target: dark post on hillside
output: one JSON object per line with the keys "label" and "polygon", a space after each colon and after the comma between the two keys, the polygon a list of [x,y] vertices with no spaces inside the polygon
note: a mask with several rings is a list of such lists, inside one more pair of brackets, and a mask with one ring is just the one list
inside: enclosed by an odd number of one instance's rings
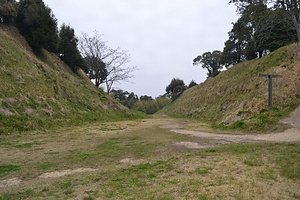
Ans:
{"label": "dark post on hillside", "polygon": [[272,106],[272,89],[273,91],[272,86],[272,79],[275,78],[282,78],[282,75],[265,74],[260,74],[259,77],[267,77],[269,81],[268,88],[268,105],[271,110]]}

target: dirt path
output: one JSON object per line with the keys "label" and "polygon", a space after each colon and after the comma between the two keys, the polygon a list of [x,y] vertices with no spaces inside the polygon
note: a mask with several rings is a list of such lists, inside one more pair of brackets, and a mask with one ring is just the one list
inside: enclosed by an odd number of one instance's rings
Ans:
{"label": "dirt path", "polygon": [[[232,143],[242,143],[265,142],[281,142],[296,143],[300,143],[300,130],[297,128],[300,128],[300,109],[298,109],[292,114],[291,118],[285,120],[286,123],[292,124],[294,128],[285,131],[280,133],[268,134],[261,134],[235,135],[229,134],[231,135],[212,133],[204,132],[200,131],[188,130],[184,129],[184,125],[180,121],[174,120],[164,119],[166,120],[158,119],[154,120],[138,126],[131,126],[129,127],[142,128],[154,126],[161,125],[160,127],[171,131],[175,133],[195,136],[198,137],[192,140],[194,141],[184,141],[173,144],[175,147],[193,149],[202,149],[211,148],[222,145]],[[93,172],[97,171],[100,169],[86,168],[80,168],[76,169],[70,169],[59,171],[54,171],[42,174],[31,180],[30,181],[35,181],[39,179],[54,179],[59,178],[65,176],[72,175],[80,173]],[[24,180],[18,177],[14,177],[14,178],[3,180],[0,179],[0,190],[14,186],[15,186],[30,182],[28,180]],[[126,165],[132,165],[137,163],[141,163],[144,161],[143,159],[137,160],[127,158],[120,160],[120,163]]]}
{"label": "dirt path", "polygon": [[195,131],[180,129],[169,129],[173,132],[182,134],[186,134],[204,138],[214,139],[221,140],[238,143],[239,142],[257,141],[284,142],[300,142],[300,131],[297,129],[293,128],[281,133],[272,134],[256,135],[230,135],[218,134]]}
{"label": "dirt path", "polygon": [[291,124],[291,125],[299,130],[300,130],[300,107],[298,108],[293,112],[291,114],[289,118],[283,120],[284,124],[285,123]]}
{"label": "dirt path", "polygon": [[[176,133],[190,135],[202,138],[213,140],[215,145],[206,145],[207,147],[216,146],[223,144],[231,143],[258,142],[281,142],[296,143],[300,143],[300,130],[296,127],[300,127],[300,125],[297,120],[300,120],[300,109],[298,109],[296,114],[295,114],[289,119],[285,122],[289,121],[295,127],[280,133],[264,134],[258,134],[236,135],[231,135],[222,134],[210,133],[199,131],[187,130],[178,124],[169,124],[161,126],[161,127],[169,130]],[[181,143],[182,145],[190,148],[192,144],[194,146],[198,143],[188,143],[190,144]],[[198,145],[199,148],[205,148],[205,145]]]}

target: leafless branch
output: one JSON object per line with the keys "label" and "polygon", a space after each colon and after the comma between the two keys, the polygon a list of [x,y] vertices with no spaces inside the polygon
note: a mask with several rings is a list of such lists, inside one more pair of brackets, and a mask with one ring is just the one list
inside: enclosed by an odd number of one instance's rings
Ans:
{"label": "leafless branch", "polygon": [[[83,33],[79,43],[79,49],[81,53],[84,58],[90,58],[85,60],[90,62],[85,63],[88,65],[88,69],[91,71],[89,77],[96,80],[96,85],[98,88],[101,83],[105,83],[108,94],[112,88],[112,85],[117,82],[126,81],[133,77],[132,73],[136,70],[136,67],[130,67],[126,66],[130,61],[131,58],[129,53],[123,50],[119,47],[115,49],[108,47],[107,42],[104,42],[101,35],[100,36],[96,30],[93,37],[91,37],[87,34]],[[103,63],[105,64],[104,71],[100,68],[103,67]]]}

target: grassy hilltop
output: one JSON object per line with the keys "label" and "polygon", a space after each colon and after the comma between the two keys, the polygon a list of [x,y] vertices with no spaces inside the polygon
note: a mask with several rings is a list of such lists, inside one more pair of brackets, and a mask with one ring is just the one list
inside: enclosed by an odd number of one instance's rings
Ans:
{"label": "grassy hilltop", "polygon": [[[231,128],[229,129],[239,128],[256,131],[260,130],[264,131],[277,129],[278,121],[285,117],[300,104],[300,47],[296,44],[283,47],[272,53],[260,59],[244,62],[236,65],[221,73],[216,78],[209,78],[203,83],[184,92],[181,97],[163,111],[173,116],[197,118],[211,122],[218,128]],[[268,79],[259,77],[260,73],[277,74],[282,75],[283,79],[273,79],[273,109],[269,110],[267,101],[268,95]]]}
{"label": "grassy hilltop", "polygon": [[0,88],[0,134],[38,129],[77,124],[99,120],[115,120],[126,117],[135,116],[118,103],[113,100],[100,89],[95,88],[82,71],[73,72],[55,55],[43,50],[38,57],[32,53],[29,47],[23,38],[12,28],[0,27],[0,77],[1,81]]}

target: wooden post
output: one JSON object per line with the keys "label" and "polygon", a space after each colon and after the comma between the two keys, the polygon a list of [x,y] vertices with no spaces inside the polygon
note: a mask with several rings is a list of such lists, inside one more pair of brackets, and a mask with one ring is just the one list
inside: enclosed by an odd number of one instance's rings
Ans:
{"label": "wooden post", "polygon": [[273,105],[271,104],[273,104],[272,101],[272,90],[273,92],[272,83],[272,79],[275,78],[282,78],[282,75],[265,74],[261,74],[258,76],[263,77],[267,77],[269,81],[268,88],[268,107],[271,109]]}

